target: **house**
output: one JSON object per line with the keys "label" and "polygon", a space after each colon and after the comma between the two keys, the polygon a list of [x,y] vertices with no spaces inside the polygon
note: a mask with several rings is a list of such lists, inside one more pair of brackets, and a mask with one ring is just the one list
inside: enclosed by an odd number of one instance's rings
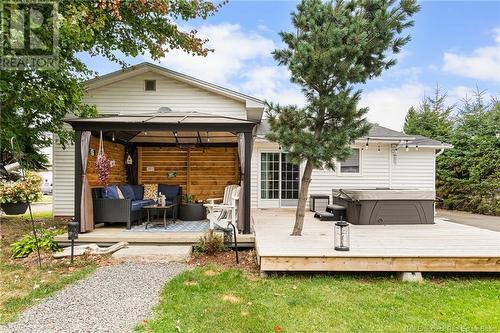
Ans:
{"label": "house", "polygon": [[[294,207],[297,202],[301,168],[289,162],[286,154],[277,144],[266,140],[265,135],[269,129],[264,119],[264,101],[149,63],[144,63],[89,80],[84,102],[95,106],[102,117],[91,119],[71,119],[67,121],[77,131],[77,143],[85,130],[92,133],[87,174],[90,187],[100,187],[93,165],[101,131],[104,138],[104,148],[112,161],[110,183],[124,183],[132,181],[125,160],[131,146],[138,149],[133,164],[137,168],[135,180],[139,183],[156,183],[179,184],[184,191],[201,200],[222,195],[226,184],[242,183],[241,206],[244,233],[251,233],[251,208]],[[353,153],[349,159],[337,163],[336,171],[314,170],[309,193],[330,195],[333,188],[414,188],[435,191],[435,157],[448,145],[424,137],[407,135],[375,124],[368,135],[352,144]],[[79,145],[64,148],[56,141],[53,152],[54,194],[53,212],[55,216],[78,216],[80,212],[82,168]]]}

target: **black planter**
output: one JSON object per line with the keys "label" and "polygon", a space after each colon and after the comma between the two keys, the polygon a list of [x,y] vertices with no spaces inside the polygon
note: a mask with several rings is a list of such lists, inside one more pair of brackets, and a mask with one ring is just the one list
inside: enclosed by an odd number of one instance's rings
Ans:
{"label": "black planter", "polygon": [[8,215],[17,215],[24,214],[26,211],[28,207],[28,203],[20,202],[22,203],[2,203],[1,206],[2,210]]}
{"label": "black planter", "polygon": [[184,203],[180,205],[180,214],[179,218],[182,220],[187,221],[196,221],[205,220],[206,218],[206,208],[200,203]]}

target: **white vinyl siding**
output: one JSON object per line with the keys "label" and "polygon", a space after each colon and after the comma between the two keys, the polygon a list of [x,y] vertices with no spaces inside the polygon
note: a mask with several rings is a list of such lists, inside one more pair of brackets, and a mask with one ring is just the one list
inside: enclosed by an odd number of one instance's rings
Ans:
{"label": "white vinyl siding", "polygon": [[[390,146],[381,144],[379,152],[375,145],[361,151],[360,166],[360,174],[341,173],[337,171],[314,169],[312,175],[312,179],[309,189],[309,194],[316,194],[331,195],[334,188],[399,188],[413,188],[429,190],[434,190],[435,180],[435,150],[430,148],[420,148],[418,152],[414,148],[407,152],[404,148],[400,148],[395,163],[391,151]],[[279,145],[258,138],[254,144],[252,159],[251,190],[252,208],[259,208],[259,201],[258,192],[260,151],[279,151]]]}
{"label": "white vinyl siding", "polygon": [[[309,193],[314,194],[331,195],[333,188],[364,188],[389,187],[389,145],[381,145],[379,152],[376,147],[371,147],[367,150],[363,150],[360,155],[360,169],[361,173],[342,173],[338,170],[321,170],[317,169],[313,170]],[[341,166],[337,163],[337,169]]]}
{"label": "white vinyl siding", "polygon": [[410,148],[407,153],[404,148],[399,148],[395,163],[392,164],[392,188],[413,188],[431,190],[435,190],[435,153],[434,149],[426,148],[420,148],[419,151]]}
{"label": "white vinyl siding", "polygon": [[[89,90],[83,101],[91,105],[96,105],[98,112],[104,114],[134,114],[144,112],[157,112],[160,107],[168,107],[177,112],[187,112],[194,111],[238,118],[247,119],[245,103],[208,91],[199,88],[153,72],[139,74],[101,87]],[[74,214],[73,208],[74,202],[74,147],[67,147],[65,151],[55,141],[54,146],[54,160],[53,164],[54,176],[54,195],[53,210],[55,216],[70,216]],[[156,91],[145,91],[145,80],[156,80]]]}
{"label": "white vinyl siding", "polygon": [[260,165],[260,155],[261,151],[266,150],[274,150],[279,152],[279,147],[277,144],[270,142],[266,140],[257,138],[254,142],[252,153],[251,168],[251,208],[259,208],[259,198],[260,194],[258,193],[259,189],[259,185],[258,183],[260,179],[259,175]]}
{"label": "white vinyl siding", "polygon": [[59,144],[57,138],[54,137],[53,152],[53,214],[56,216],[73,216],[74,196],[74,145],[66,146],[66,149],[63,149],[62,145]]}
{"label": "white vinyl siding", "polygon": [[[171,79],[156,73],[151,72],[141,74],[98,88],[89,91],[85,99],[85,103],[96,105],[100,113],[109,113],[134,114],[144,112],[157,112],[160,107],[169,107],[175,112],[187,112],[194,111],[238,118],[246,119],[246,110],[244,102],[240,102],[190,85],[186,83]],[[145,80],[156,80],[156,91],[145,91]]]}

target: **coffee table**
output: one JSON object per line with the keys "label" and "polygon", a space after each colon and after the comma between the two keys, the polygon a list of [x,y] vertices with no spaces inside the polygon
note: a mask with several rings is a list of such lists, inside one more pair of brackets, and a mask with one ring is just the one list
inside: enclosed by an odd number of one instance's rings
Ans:
{"label": "coffee table", "polygon": [[167,226],[166,212],[170,209],[172,213],[172,222],[176,223],[175,222],[177,217],[176,216],[176,211],[175,206],[176,208],[177,204],[164,205],[164,206],[158,204],[154,204],[152,205],[142,206],[144,207],[142,208],[147,210],[147,219],[145,227],[145,230],[151,222],[150,217],[150,211],[153,210],[163,210],[163,224],[166,229]]}

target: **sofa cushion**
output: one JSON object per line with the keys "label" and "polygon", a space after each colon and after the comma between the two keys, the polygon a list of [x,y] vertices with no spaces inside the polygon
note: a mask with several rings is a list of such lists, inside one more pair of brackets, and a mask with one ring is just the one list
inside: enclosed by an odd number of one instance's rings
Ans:
{"label": "sofa cushion", "polygon": [[154,200],[135,200],[131,202],[131,210],[133,211],[137,211],[141,209],[145,206],[147,205],[154,204]]}
{"label": "sofa cushion", "polygon": [[159,184],[158,187],[158,193],[164,194],[166,198],[172,199],[180,194],[180,187],[179,185],[175,185]]}
{"label": "sofa cushion", "polygon": [[134,200],[143,200],[144,194],[144,189],[142,185],[129,185],[133,191],[134,193]]}
{"label": "sofa cushion", "polygon": [[109,185],[104,188],[102,194],[103,194],[103,198],[114,199],[119,199],[118,187],[115,185]]}
{"label": "sofa cushion", "polygon": [[126,184],[118,186],[123,195],[125,199],[129,199],[134,200],[136,199],[132,188],[129,184]]}

